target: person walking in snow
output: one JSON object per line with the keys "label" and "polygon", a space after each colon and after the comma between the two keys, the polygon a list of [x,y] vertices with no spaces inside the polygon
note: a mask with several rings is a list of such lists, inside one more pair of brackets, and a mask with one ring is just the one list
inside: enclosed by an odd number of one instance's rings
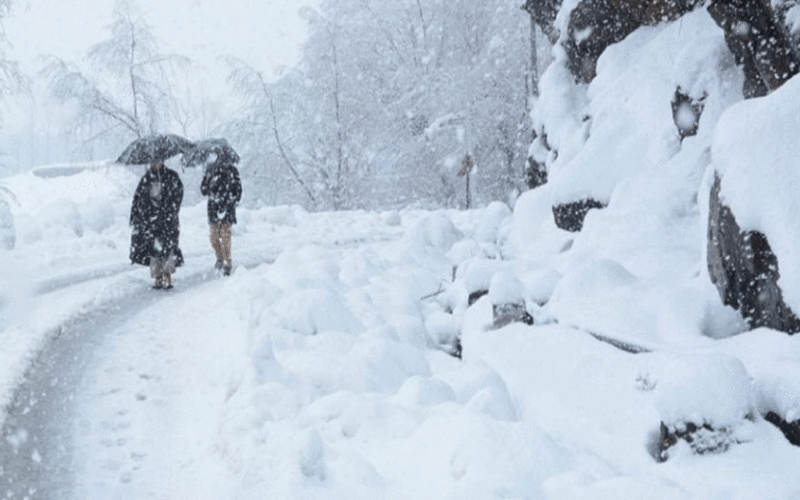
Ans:
{"label": "person walking in snow", "polygon": [[183,197],[183,184],[176,172],[164,166],[163,162],[156,162],[151,164],[148,170],[141,179],[134,194],[130,217],[130,224],[133,228],[131,240],[130,259],[133,263],[149,266],[151,275],[155,280],[154,289],[169,289],[173,287],[172,275],[178,266],[183,265],[183,257],[179,245],[179,213]]}
{"label": "person walking in snow", "polygon": [[242,187],[238,170],[230,159],[223,155],[219,155],[212,163],[207,166],[201,185],[201,194],[208,197],[207,209],[210,228],[210,241],[216,255],[215,269],[221,270],[225,276],[230,275],[232,267],[232,253],[231,249],[232,225],[236,223],[236,206],[241,199]]}

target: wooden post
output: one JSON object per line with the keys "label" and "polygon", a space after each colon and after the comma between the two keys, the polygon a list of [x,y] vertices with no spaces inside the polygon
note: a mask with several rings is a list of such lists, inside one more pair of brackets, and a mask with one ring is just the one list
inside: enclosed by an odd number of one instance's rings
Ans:
{"label": "wooden post", "polygon": [[468,152],[463,159],[461,164],[462,168],[457,174],[460,177],[465,177],[466,183],[466,208],[471,209],[470,177],[470,173],[474,165],[474,161],[471,155]]}

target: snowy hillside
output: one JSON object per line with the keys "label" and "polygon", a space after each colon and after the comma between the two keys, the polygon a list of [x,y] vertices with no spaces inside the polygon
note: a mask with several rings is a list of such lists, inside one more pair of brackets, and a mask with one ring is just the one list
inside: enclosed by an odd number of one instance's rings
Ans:
{"label": "snowy hillside", "polygon": [[[709,14],[703,8],[674,22],[639,30],[604,52],[591,85],[573,85],[559,53],[544,76],[532,123],[549,138],[533,148],[548,164],[550,182],[521,196],[511,208],[497,202],[473,211],[307,212],[297,207],[243,208],[234,233],[234,275],[215,276],[203,200],[189,197],[181,212],[181,244],[186,260],[170,292],[154,291],[146,268],[128,265],[129,206],[139,174],[112,164],[48,178],[26,173],[0,180],[14,195],[15,248],[0,251],[5,264],[0,270],[0,399],[4,406],[0,495],[23,499],[32,488],[54,498],[584,499],[799,498],[800,451],[772,421],[800,421],[800,337],[761,327],[751,331],[736,311],[724,305],[707,272],[706,247],[709,194],[715,172],[725,173],[722,195],[736,210],[742,228],[764,231],[781,263],[781,284],[788,304],[800,312],[800,272],[797,267],[797,206],[800,82],[797,77],[767,97],[741,102],[741,74]],[[670,108],[677,87],[705,103],[696,135],[681,139]],[[606,205],[588,212],[579,233],[556,228],[552,206],[586,197]],[[17,387],[48,365],[53,370],[29,398]],[[192,169],[180,173],[188,192],[200,185]],[[49,346],[69,346],[68,357],[58,353],[42,358]]]}

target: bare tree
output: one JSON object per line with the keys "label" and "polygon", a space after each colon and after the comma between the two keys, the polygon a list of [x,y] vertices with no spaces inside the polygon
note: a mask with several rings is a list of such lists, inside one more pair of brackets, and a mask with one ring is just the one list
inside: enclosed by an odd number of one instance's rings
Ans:
{"label": "bare tree", "polygon": [[[10,202],[17,202],[14,193],[7,187],[0,182],[0,248],[9,250],[14,248],[16,236],[13,215],[10,209]],[[17,91],[25,86],[25,82],[18,69],[17,64],[6,59],[3,48],[7,42],[4,32],[0,31],[0,100],[4,100],[9,93]],[[0,0],[0,20],[6,16],[10,8],[11,0]]]}
{"label": "bare tree", "polygon": [[247,143],[260,142],[264,140],[265,136],[273,139],[281,162],[304,192],[314,206],[317,202],[317,198],[308,182],[301,173],[296,160],[291,153],[290,148],[282,134],[278,119],[278,113],[276,106],[275,91],[267,81],[263,73],[255,69],[246,63],[234,57],[228,57],[227,61],[231,68],[229,81],[240,94],[246,96],[246,100],[244,108],[248,111],[229,123],[226,128],[243,142]]}
{"label": "bare tree", "polygon": [[[22,75],[16,62],[7,59],[5,50],[9,44],[1,25],[0,24],[0,100],[3,100],[11,94],[26,90],[28,86],[27,79]],[[11,8],[12,0],[0,0],[0,21],[7,16]]]}
{"label": "bare tree", "polygon": [[103,140],[118,144],[159,131],[168,123],[175,101],[170,83],[172,73],[188,62],[185,58],[160,52],[151,28],[136,7],[128,0],[118,0],[114,10],[114,19],[109,28],[111,37],[91,47],[87,54],[91,67],[84,70],[59,59],[52,59],[43,72],[49,78],[52,94],[63,102],[75,102],[76,116],[69,129],[82,139],[90,143]]}
{"label": "bare tree", "polygon": [[[529,60],[528,17],[519,7],[504,0],[473,1],[469,0],[323,0],[317,9],[304,9],[310,30],[300,63],[273,84],[254,81],[237,89],[249,102],[236,128],[241,136],[247,136],[246,147],[285,165],[291,165],[318,202],[317,207],[335,209],[459,205],[463,188],[456,175],[458,162],[468,151],[474,155],[476,168],[472,176],[476,204],[507,197],[522,174],[529,141],[526,82]],[[281,137],[273,134],[278,122]]]}

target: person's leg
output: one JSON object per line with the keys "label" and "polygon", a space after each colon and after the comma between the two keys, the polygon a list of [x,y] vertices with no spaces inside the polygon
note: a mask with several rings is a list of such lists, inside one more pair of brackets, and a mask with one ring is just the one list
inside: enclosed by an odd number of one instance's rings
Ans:
{"label": "person's leg", "polygon": [[219,232],[220,234],[221,247],[223,259],[223,272],[226,276],[230,274],[232,267],[232,252],[231,248],[232,238],[232,226],[229,224],[221,224]]}
{"label": "person's leg", "polygon": [[224,259],[220,232],[221,224],[211,223],[210,226],[210,241],[211,245],[215,252],[216,257],[216,261],[215,268],[220,270],[223,266]]}
{"label": "person's leg", "polygon": [[163,266],[160,257],[150,257],[150,271],[151,277],[155,279],[154,283],[153,288],[158,289],[162,289],[164,285],[163,278]]}
{"label": "person's leg", "polygon": [[176,268],[175,263],[175,255],[170,255],[166,260],[163,266],[162,283],[164,289],[169,289],[173,288],[173,282],[172,275],[175,271]]}

